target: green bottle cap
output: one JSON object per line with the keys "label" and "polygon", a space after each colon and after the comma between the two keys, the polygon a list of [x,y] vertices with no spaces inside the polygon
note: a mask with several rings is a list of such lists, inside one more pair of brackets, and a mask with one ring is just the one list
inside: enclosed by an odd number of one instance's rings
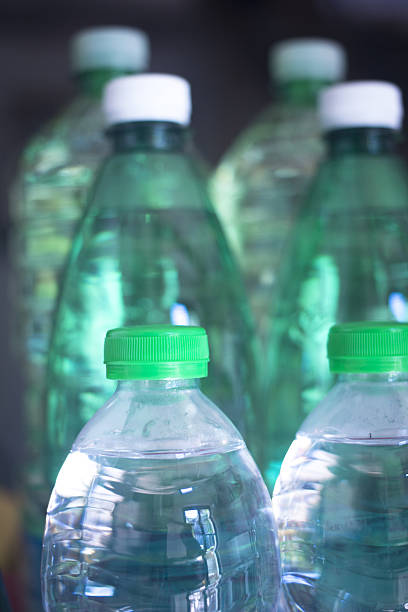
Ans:
{"label": "green bottle cap", "polygon": [[332,327],[329,333],[327,350],[331,372],[338,373],[366,373],[399,372],[408,371],[408,324],[393,322],[361,322],[336,325]]}
{"label": "green bottle cap", "polygon": [[178,378],[185,379],[207,377],[209,355],[208,338],[205,330],[200,327],[189,326],[149,325],[113,329],[107,332],[104,348],[104,363],[106,364],[107,378],[117,380],[134,380],[139,379],[148,380]]}

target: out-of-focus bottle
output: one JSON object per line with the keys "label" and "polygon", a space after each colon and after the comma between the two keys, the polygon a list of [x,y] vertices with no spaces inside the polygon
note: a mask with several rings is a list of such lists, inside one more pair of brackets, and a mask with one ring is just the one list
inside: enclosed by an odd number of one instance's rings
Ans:
{"label": "out-of-focus bottle", "polygon": [[64,281],[51,343],[49,362],[47,415],[50,485],[54,484],[57,473],[78,432],[113,390],[103,373],[100,339],[108,327],[149,323],[202,324],[206,326],[212,347],[209,375],[203,386],[209,397],[222,405],[226,413],[240,429],[251,416],[258,387],[250,313],[238,271],[194,160],[187,150],[191,109],[190,86],[183,78],[172,75],[148,74],[116,79],[107,86],[104,103],[113,150],[99,173],[85,217],[75,241]]}
{"label": "out-of-focus bottle", "polygon": [[19,360],[23,367],[25,380],[24,403],[29,458],[24,470],[27,481],[25,522],[33,548],[29,543],[26,555],[29,567],[33,568],[32,587],[35,592],[29,610],[40,609],[39,562],[43,525],[49,489],[45,486],[44,471],[44,384],[50,334],[62,273],[96,168],[108,151],[100,105],[102,90],[107,81],[116,76],[145,70],[148,61],[149,49],[147,36],[139,30],[125,27],[99,27],[79,32],[72,40],[71,49],[72,70],[77,88],[77,95],[71,104],[27,144],[22,156],[18,176],[13,189],[10,214],[13,222],[10,249],[12,272],[12,286]]}
{"label": "out-of-focus bottle", "polygon": [[345,72],[345,53],[342,47],[334,41],[322,39],[293,39],[279,43],[270,50],[270,76],[276,87],[276,99],[239,137],[222,159],[211,183],[213,197],[217,211],[243,271],[249,296],[261,339],[265,340],[270,326],[271,303],[274,298],[278,268],[282,252],[302,198],[324,150],[319,128],[316,109],[317,97],[323,87],[343,79]]}
{"label": "out-of-focus bottle", "polygon": [[279,470],[281,462],[301,422],[325,395],[333,382],[325,356],[327,332],[334,323],[350,320],[389,320],[406,321],[408,317],[408,177],[405,163],[396,152],[403,111],[400,89],[389,83],[364,81],[333,86],[321,94],[320,115],[328,146],[328,154],[321,166],[301,212],[282,266],[273,314],[273,326],[269,339],[267,367],[270,377],[266,401],[267,410],[262,427],[257,428],[257,438],[263,459],[261,465],[271,488]]}

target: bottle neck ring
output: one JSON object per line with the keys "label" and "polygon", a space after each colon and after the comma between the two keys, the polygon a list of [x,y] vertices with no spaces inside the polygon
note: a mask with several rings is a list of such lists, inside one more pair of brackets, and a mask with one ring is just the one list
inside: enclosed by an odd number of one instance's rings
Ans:
{"label": "bottle neck ring", "polygon": [[408,372],[383,372],[379,373],[378,372],[374,373],[343,373],[338,375],[338,380],[342,382],[348,383],[352,382],[373,383],[380,383],[403,382],[408,382]]}
{"label": "bottle neck ring", "polygon": [[125,152],[137,150],[151,150],[181,152],[185,149],[190,134],[188,128],[176,123],[160,121],[136,121],[134,122],[125,122],[116,124],[109,127],[107,132],[113,143],[113,150],[116,152]]}
{"label": "bottle neck ring", "polygon": [[156,393],[173,391],[195,389],[199,388],[199,379],[190,379],[170,378],[172,379],[148,380],[128,380],[118,381],[117,391],[120,392],[143,393]]}
{"label": "bottle neck ring", "polygon": [[352,153],[362,153],[376,155],[392,154],[396,152],[399,138],[399,133],[393,129],[381,127],[355,127],[351,128],[344,128],[332,130],[326,133],[325,137],[328,145],[330,156],[346,155]]}

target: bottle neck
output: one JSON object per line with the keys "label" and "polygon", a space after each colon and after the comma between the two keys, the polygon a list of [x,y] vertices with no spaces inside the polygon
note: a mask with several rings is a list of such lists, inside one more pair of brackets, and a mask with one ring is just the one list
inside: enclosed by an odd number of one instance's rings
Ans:
{"label": "bottle neck", "polygon": [[408,382],[408,372],[383,372],[381,373],[345,373],[339,375],[339,382],[350,383],[360,382],[361,383],[381,383],[404,382]]}
{"label": "bottle neck", "polygon": [[177,152],[184,151],[189,135],[188,129],[181,125],[175,123],[160,121],[138,121],[134,122],[119,123],[108,128],[108,134],[112,141],[114,152],[128,152],[136,150],[147,150],[170,151]]}
{"label": "bottle neck", "polygon": [[133,74],[135,73],[129,69],[98,68],[100,69],[88,70],[75,75],[74,76],[74,80],[80,93],[84,96],[97,99],[101,99],[104,88],[109,81],[117,77]]}
{"label": "bottle neck", "polygon": [[330,131],[326,134],[326,138],[328,145],[329,155],[334,156],[346,155],[352,153],[362,153],[376,155],[392,154],[396,152],[399,137],[399,133],[393,129],[380,127],[355,127],[351,128],[343,128]]}
{"label": "bottle neck", "polygon": [[297,79],[284,82],[278,82],[276,85],[276,94],[277,98],[282,104],[296,106],[301,106],[315,108],[317,103],[318,95],[322,89],[332,84],[332,81],[311,79]]}
{"label": "bottle neck", "polygon": [[122,393],[152,394],[173,392],[199,389],[199,379],[165,379],[163,380],[134,380],[118,381],[117,392]]}

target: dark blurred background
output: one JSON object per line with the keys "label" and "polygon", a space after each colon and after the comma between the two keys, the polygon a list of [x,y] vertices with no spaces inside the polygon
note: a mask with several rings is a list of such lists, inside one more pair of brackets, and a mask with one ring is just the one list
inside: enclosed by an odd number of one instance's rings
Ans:
{"label": "dark blurred background", "polygon": [[268,101],[270,94],[267,70],[267,50],[272,43],[287,37],[302,36],[321,36],[335,38],[345,46],[349,57],[349,78],[388,79],[400,85],[408,101],[408,0],[72,0],[2,0],[0,4],[0,235],[1,239],[0,276],[4,299],[0,301],[0,339],[2,350],[0,369],[1,399],[0,422],[0,482],[12,484],[16,479],[21,443],[21,422],[18,367],[10,362],[10,318],[6,296],[6,250],[8,227],[8,192],[20,151],[27,139],[65,104],[73,92],[68,63],[68,40],[74,32],[87,26],[112,24],[138,26],[150,34],[152,49],[152,70],[180,74],[191,81],[194,107],[193,121],[197,146],[211,164],[215,164],[235,136]]}

